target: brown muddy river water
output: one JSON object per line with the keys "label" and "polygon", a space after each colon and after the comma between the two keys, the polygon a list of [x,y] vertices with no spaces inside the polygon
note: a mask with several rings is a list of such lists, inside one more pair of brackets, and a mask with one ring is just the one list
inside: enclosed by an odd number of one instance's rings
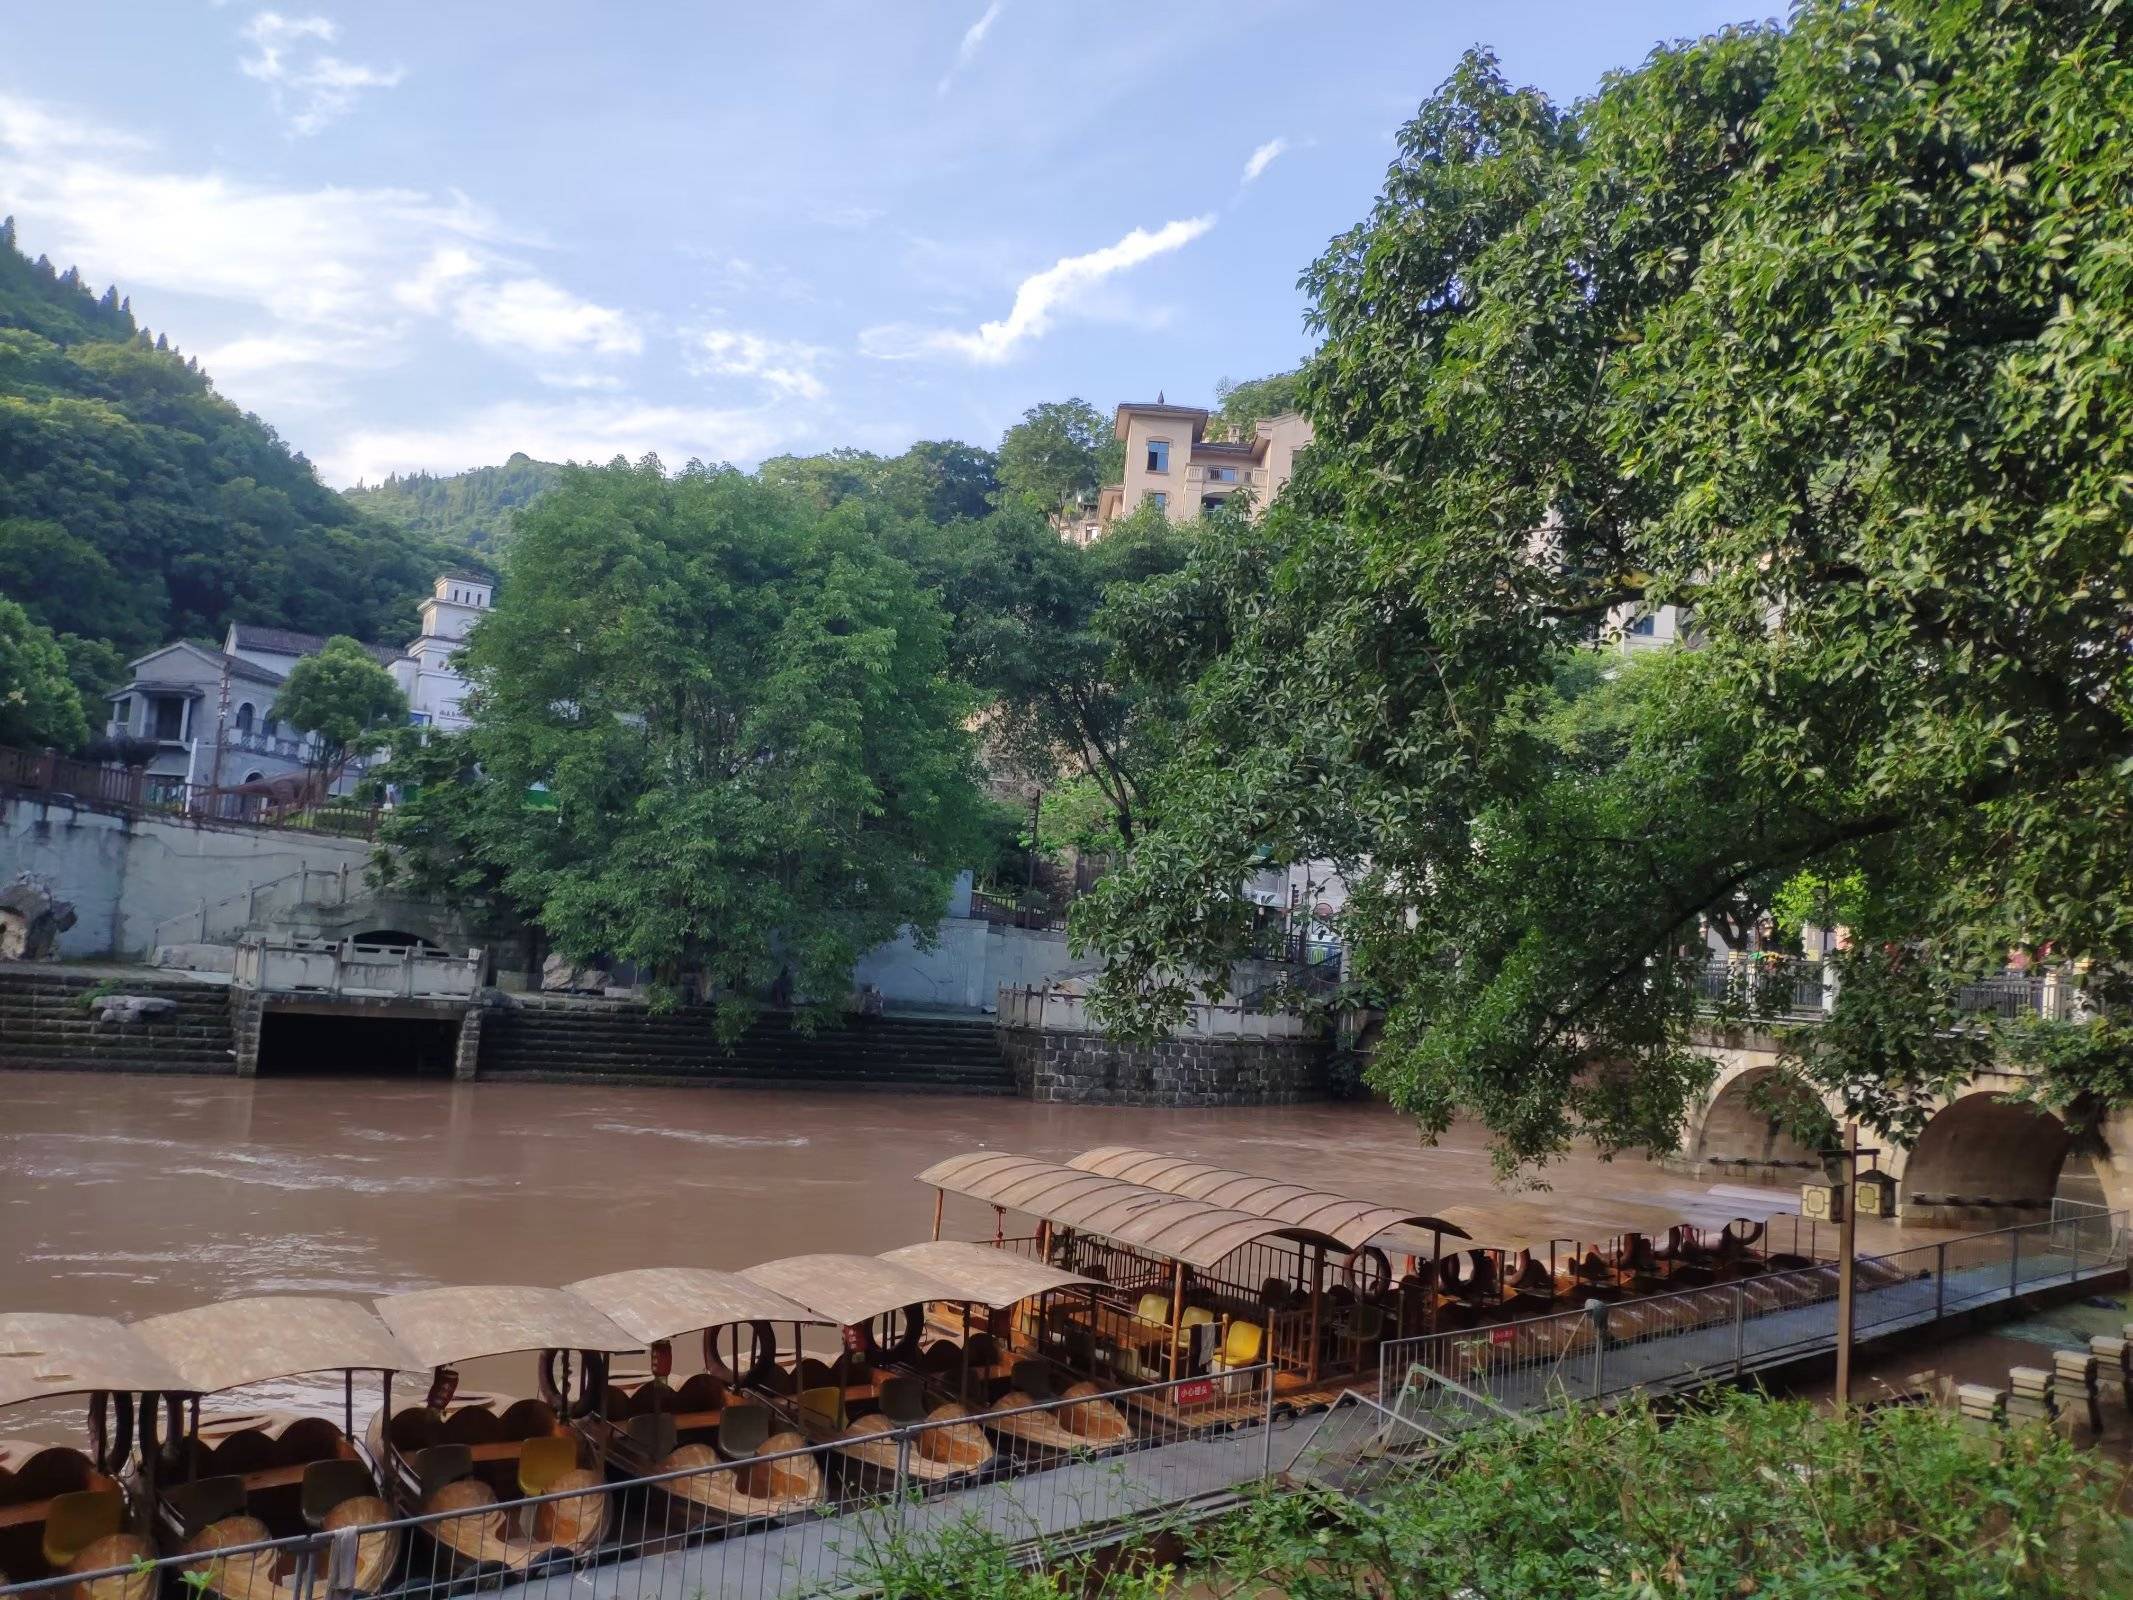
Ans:
{"label": "brown muddy river water", "polygon": [[[956,1152],[989,1147],[1062,1160],[1096,1143],[1132,1143],[1397,1204],[1486,1203],[1495,1191],[1479,1130],[1460,1128],[1436,1148],[1424,1148],[1404,1118],[1372,1105],[1178,1111],[1041,1105],[1008,1098],[584,1086],[125,1077],[7,1073],[0,1084],[0,1307],[132,1318],[247,1294],[314,1293],[366,1297],[451,1283],[556,1284],[623,1267],[686,1264],[732,1269],[808,1251],[876,1252],[930,1236],[934,1195],[912,1179],[927,1164]],[[1715,1223],[1733,1214],[1727,1201],[1767,1194],[1675,1177],[1642,1160],[1575,1156],[1543,1174],[1553,1193],[1516,1196],[1571,1208],[1611,1197],[1672,1206],[1689,1219]],[[989,1209],[950,1197],[948,1236],[990,1237]],[[531,1364],[473,1364],[468,1384],[525,1390]],[[0,1434],[52,1433],[52,1419],[0,1411]],[[337,1385],[248,1397],[252,1403],[337,1400]]]}

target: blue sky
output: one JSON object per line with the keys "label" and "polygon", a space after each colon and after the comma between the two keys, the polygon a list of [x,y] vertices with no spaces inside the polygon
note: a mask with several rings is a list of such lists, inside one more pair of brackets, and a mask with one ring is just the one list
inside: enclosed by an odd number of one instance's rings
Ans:
{"label": "blue sky", "polygon": [[0,57],[0,211],[16,214],[22,246],[130,295],[138,318],[199,356],[224,393],[266,417],[337,485],[399,469],[459,470],[521,450],[556,459],[642,453],[753,463],[768,454],[951,437],[989,445],[1031,403],[1078,394],[1105,408],[1126,397],[1207,403],[1217,381],[1283,369],[1308,350],[1297,272],[1369,206],[1391,152],[1391,133],[1472,42],[1493,44],[1515,78],[1571,99],[1657,43],[1777,9],[1743,0],[1499,0],[1491,5],[1275,0],[1125,5],[1099,0],[706,4],[540,0],[287,0],[88,0],[72,9],[11,2]]}

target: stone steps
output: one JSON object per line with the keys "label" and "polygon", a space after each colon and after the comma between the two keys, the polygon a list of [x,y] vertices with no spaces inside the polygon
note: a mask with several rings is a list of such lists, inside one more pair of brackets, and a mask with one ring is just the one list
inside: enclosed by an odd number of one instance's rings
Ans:
{"label": "stone steps", "polygon": [[1006,1093],[1014,1088],[989,1022],[926,1018],[882,1018],[820,1030],[812,1039],[793,1033],[783,1018],[763,1018],[729,1048],[719,1042],[709,1010],[687,1010],[656,1015],[623,1007],[567,1007],[549,1003],[491,1009],[484,1017],[479,1074],[482,1078],[624,1079],[641,1081],[897,1088]]}
{"label": "stone steps", "polygon": [[[121,980],[27,967],[0,969],[0,1069],[67,1070],[138,1073],[228,1074],[236,1069],[227,991],[199,985],[161,981],[145,975]],[[116,992],[153,995],[176,1002],[176,1014],[149,1021],[101,1026],[83,1002],[101,983]]]}

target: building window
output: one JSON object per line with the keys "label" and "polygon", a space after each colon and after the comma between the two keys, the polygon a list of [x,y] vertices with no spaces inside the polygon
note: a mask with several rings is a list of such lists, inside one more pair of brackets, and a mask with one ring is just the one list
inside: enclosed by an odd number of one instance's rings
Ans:
{"label": "building window", "polygon": [[418,727],[430,725],[431,716],[425,712],[411,710],[408,714],[409,725]]}
{"label": "building window", "polygon": [[184,700],[173,696],[158,696],[151,702],[153,711],[152,736],[160,742],[178,742],[183,738]]}
{"label": "building window", "polygon": [[270,739],[278,736],[278,723],[273,717],[269,716],[265,720],[262,726],[263,735]]}
{"label": "building window", "polygon": [[132,705],[130,696],[120,698],[115,702],[112,718],[114,724],[120,729],[126,731],[131,731]]}
{"label": "building window", "polygon": [[1168,473],[1170,445],[1168,440],[1150,440],[1147,447],[1146,470],[1152,473]]}
{"label": "building window", "polygon": [[1645,611],[1638,616],[1631,625],[1629,631],[1634,636],[1650,637],[1655,635],[1657,618],[1656,613],[1651,611]]}
{"label": "building window", "polygon": [[1156,491],[1150,493],[1147,497],[1158,510],[1167,510],[1168,498],[1166,492]]}
{"label": "building window", "polygon": [[1207,481],[1219,483],[1234,483],[1238,481],[1238,469],[1232,466],[1214,466],[1207,469]]}
{"label": "building window", "polygon": [[248,735],[254,730],[255,708],[250,702],[241,703],[237,711],[235,721],[236,731],[242,735]]}
{"label": "building window", "polygon": [[1203,513],[1216,511],[1222,506],[1228,497],[1224,495],[1204,495],[1201,501],[1201,508]]}

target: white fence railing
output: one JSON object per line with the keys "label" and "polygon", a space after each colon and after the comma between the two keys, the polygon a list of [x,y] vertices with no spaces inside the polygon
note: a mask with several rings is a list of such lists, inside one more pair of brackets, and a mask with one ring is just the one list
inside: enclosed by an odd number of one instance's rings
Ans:
{"label": "white fence railing", "polygon": [[274,993],[297,993],[355,997],[471,1001],[480,985],[482,954],[478,949],[460,957],[419,947],[361,944],[351,940],[253,939],[239,942],[233,960],[233,982],[236,987]]}
{"label": "white fence railing", "polygon": [[[1282,1039],[1307,1037],[1315,1030],[1311,1020],[1295,1014],[1266,1011],[1242,1004],[1196,1004],[1189,1005],[1186,1017],[1171,1030],[1169,1037],[1176,1040],[1234,1039]],[[1000,986],[997,999],[997,1015],[1000,1026],[1053,1033],[1101,1033],[1103,1027],[1089,1015],[1086,997],[1071,992],[1045,988]]]}

